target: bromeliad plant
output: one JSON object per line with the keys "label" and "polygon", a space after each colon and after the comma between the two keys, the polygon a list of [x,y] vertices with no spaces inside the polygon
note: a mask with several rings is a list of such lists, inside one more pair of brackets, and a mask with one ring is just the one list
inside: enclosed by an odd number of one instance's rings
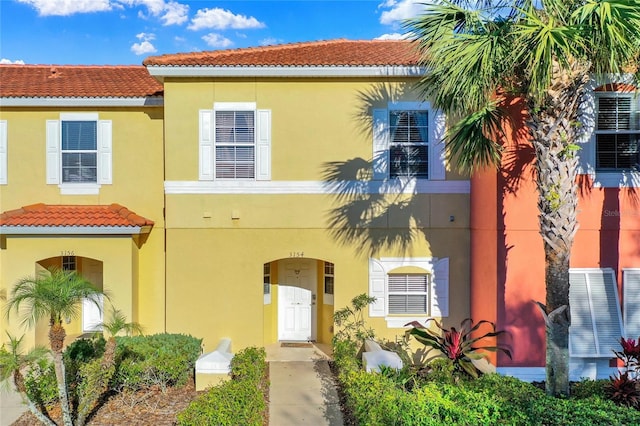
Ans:
{"label": "bromeliad plant", "polygon": [[[486,338],[496,337],[505,333],[505,331],[496,331],[495,324],[485,320],[480,321],[474,325],[472,319],[468,318],[462,321],[459,329],[452,327],[446,330],[436,319],[428,319],[424,326],[416,320],[405,325],[412,326],[406,333],[415,337],[417,341],[428,347],[441,351],[452,362],[455,369],[476,379],[481,371],[472,362],[484,358],[488,355],[484,351],[492,352],[501,351],[511,358],[511,354],[508,349],[498,346],[473,346],[478,342]],[[492,330],[480,335],[475,334],[483,324],[488,324]],[[429,328],[430,321],[436,325],[436,331]]]}
{"label": "bromeliad plant", "polygon": [[622,371],[615,376],[610,376],[610,381],[604,389],[608,397],[617,404],[640,409],[640,337],[637,342],[635,339],[621,337],[620,342],[623,351],[613,351],[616,356],[623,364]]}

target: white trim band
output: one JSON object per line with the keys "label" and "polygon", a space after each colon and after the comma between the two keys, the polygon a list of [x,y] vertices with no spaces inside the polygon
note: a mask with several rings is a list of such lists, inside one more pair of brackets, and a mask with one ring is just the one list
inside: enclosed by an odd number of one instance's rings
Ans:
{"label": "white trim band", "polygon": [[419,77],[425,74],[427,68],[415,66],[298,66],[247,66],[161,66],[151,65],[146,67],[150,75],[161,77],[288,77],[407,77]]}
{"label": "white trim band", "polygon": [[150,227],[130,226],[115,226],[111,227],[85,226],[0,226],[0,235],[129,235],[149,232]]}
{"label": "white trim band", "polygon": [[439,181],[418,180],[402,185],[393,185],[386,181],[370,181],[364,186],[362,182],[356,181],[350,182],[344,185],[336,185],[322,181],[257,181],[250,180],[246,181],[164,181],[165,194],[298,194],[333,194],[348,193],[355,194],[359,193],[376,194],[388,193],[393,194],[470,194],[470,184],[469,180]]}
{"label": "white trim band", "polygon": [[59,107],[57,106],[67,107],[160,107],[164,106],[164,98],[160,96],[156,97],[116,98],[118,97],[102,98],[76,97],[4,97],[0,98],[0,107]]}

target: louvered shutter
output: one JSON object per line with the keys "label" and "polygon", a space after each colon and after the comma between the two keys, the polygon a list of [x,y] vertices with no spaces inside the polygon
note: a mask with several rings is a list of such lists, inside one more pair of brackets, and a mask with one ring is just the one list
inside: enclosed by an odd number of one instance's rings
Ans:
{"label": "louvered shutter", "polygon": [[623,270],[623,310],[625,334],[627,338],[640,339],[640,269],[635,269],[633,270]]}
{"label": "louvered shutter", "polygon": [[612,350],[619,348],[619,340],[623,333],[619,301],[617,295],[617,287],[614,274],[610,269],[588,271],[570,271],[570,304],[571,314],[570,341],[570,355],[576,357],[601,357],[608,358],[612,356]]}
{"label": "louvered shutter", "polygon": [[430,111],[431,120],[430,125],[429,158],[429,180],[444,180],[446,177],[446,167],[444,147],[444,142],[443,142],[445,127],[445,115],[440,111]]}
{"label": "louvered shutter", "polygon": [[8,151],[7,128],[7,120],[0,120],[0,184],[7,184],[8,180]]}
{"label": "louvered shutter", "polygon": [[436,317],[449,317],[449,258],[443,258],[436,262],[433,267],[433,273],[431,293],[430,297],[431,301],[431,316]]}
{"label": "louvered shutter", "polygon": [[46,120],[46,184],[59,184],[60,178],[60,122],[57,120]]}
{"label": "louvered shutter", "polygon": [[257,135],[256,148],[257,152],[256,156],[257,160],[256,169],[256,180],[271,180],[271,110],[257,110]]}
{"label": "louvered shutter", "polygon": [[388,109],[374,109],[373,114],[373,127],[372,131],[373,135],[373,173],[374,179],[382,180],[388,178],[389,156],[389,140],[388,117]]}
{"label": "louvered shutter", "polygon": [[112,184],[112,124],[111,120],[99,120],[98,123],[97,141],[98,151],[98,184]]}
{"label": "louvered shutter", "polygon": [[369,259],[369,296],[376,298],[375,302],[369,305],[369,317],[385,317],[385,297],[386,273],[381,264],[373,259]]}
{"label": "louvered shutter", "polygon": [[598,107],[597,130],[632,130],[632,98],[629,96],[603,96],[598,98]]}
{"label": "louvered shutter", "polygon": [[213,110],[199,110],[199,180],[204,181],[209,180],[213,180],[214,176],[214,150],[213,127]]}

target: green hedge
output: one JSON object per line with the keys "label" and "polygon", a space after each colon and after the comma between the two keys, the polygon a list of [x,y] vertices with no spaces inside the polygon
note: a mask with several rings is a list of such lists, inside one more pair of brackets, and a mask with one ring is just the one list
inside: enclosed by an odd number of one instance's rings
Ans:
{"label": "green hedge", "polygon": [[342,345],[334,353],[347,403],[358,424],[371,426],[382,425],[489,425],[555,425],[578,424],[582,426],[597,425],[640,425],[640,411],[618,406],[604,398],[603,388],[605,381],[585,381],[574,385],[574,395],[567,399],[549,397],[539,388],[514,378],[491,374],[485,375],[475,380],[460,380],[454,382],[445,378],[442,370],[428,378],[417,378],[408,392],[398,378],[407,374],[380,374],[364,372],[353,360],[340,358],[353,356],[347,345]]}
{"label": "green hedge", "polygon": [[264,349],[252,347],[241,351],[234,356],[231,362],[231,379],[207,390],[178,415],[178,424],[183,426],[218,425],[242,425],[253,426],[265,424],[266,412],[267,412],[266,399],[268,388],[266,354]]}
{"label": "green hedge", "polygon": [[176,334],[157,334],[148,336],[116,337],[117,347],[116,354],[117,368],[113,384],[114,388],[121,390],[125,389],[134,390],[152,386],[177,386],[185,384],[192,377],[196,361],[201,353],[201,340],[188,335]]}

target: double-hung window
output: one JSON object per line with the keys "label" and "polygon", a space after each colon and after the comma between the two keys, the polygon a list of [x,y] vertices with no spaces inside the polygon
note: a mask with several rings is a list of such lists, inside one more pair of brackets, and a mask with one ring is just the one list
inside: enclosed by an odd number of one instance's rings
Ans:
{"label": "double-hung window", "polygon": [[389,315],[406,314],[429,315],[429,275],[425,274],[389,274],[388,279],[388,311]]}
{"label": "double-hung window", "polygon": [[596,98],[597,104],[597,116],[595,133],[596,147],[596,170],[604,172],[611,171],[640,171],[640,115],[638,109],[638,98],[632,93],[600,93]]}
{"label": "double-hung window", "polygon": [[270,110],[260,110],[256,108],[256,104],[251,102],[230,103],[226,102],[215,102],[213,110],[199,110],[199,177],[200,181],[213,180],[270,180],[271,176],[270,166],[271,114]]}
{"label": "double-hung window", "polygon": [[429,177],[428,169],[429,157],[428,149],[429,139],[428,110],[396,110],[389,113],[390,132],[389,165],[389,173],[391,178],[400,177],[413,177],[425,179]]}
{"label": "double-hung window", "polygon": [[396,102],[389,103],[387,109],[373,109],[373,176],[375,180],[396,179],[416,179],[445,180],[445,161],[443,149],[444,124],[444,115],[439,111],[432,109],[428,102]]}
{"label": "double-hung window", "polygon": [[98,194],[101,184],[112,184],[112,122],[108,120],[100,120],[98,113],[60,113],[60,120],[46,120],[46,132],[47,184],[58,184],[62,194]]}

